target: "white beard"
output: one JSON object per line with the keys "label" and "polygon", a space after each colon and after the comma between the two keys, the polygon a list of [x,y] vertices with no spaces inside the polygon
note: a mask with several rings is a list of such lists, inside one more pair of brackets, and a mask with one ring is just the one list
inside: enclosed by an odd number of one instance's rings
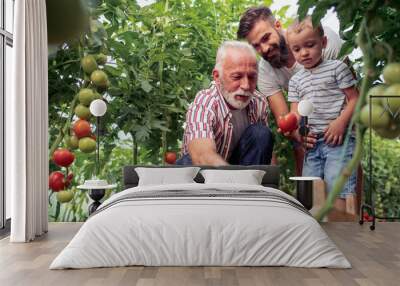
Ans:
{"label": "white beard", "polygon": [[[231,92],[227,92],[224,88],[224,86],[222,82],[221,82],[220,86],[221,92],[226,101],[234,108],[240,110],[246,108],[250,102],[253,96],[253,93],[248,91],[244,91],[241,89]],[[235,97],[236,95],[246,96],[248,97],[246,101],[237,100]]]}

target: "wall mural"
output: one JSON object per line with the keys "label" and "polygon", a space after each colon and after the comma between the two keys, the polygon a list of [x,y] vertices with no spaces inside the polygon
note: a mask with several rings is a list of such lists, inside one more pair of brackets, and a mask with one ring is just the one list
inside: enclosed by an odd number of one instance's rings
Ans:
{"label": "wall mural", "polygon": [[[105,198],[121,190],[122,168],[127,165],[138,164],[172,164],[179,156],[185,116],[188,105],[199,90],[209,85],[217,47],[225,39],[235,39],[240,16],[246,8],[255,5],[253,0],[225,1],[214,1],[204,0],[160,1],[141,8],[135,1],[119,0],[66,1],[67,3],[79,2],[85,12],[67,13],[55,13],[60,7],[49,6],[53,30],[57,34],[57,24],[63,22],[62,17],[78,16],[82,23],[77,34],[62,30],[68,39],[49,38],[49,134],[50,140],[49,221],[82,221],[87,219],[89,199],[87,192],[76,188],[95,175],[118,187],[106,191]],[[366,61],[372,71],[365,86],[360,86],[365,95],[373,83],[383,81],[381,74],[385,65],[384,79],[399,76],[398,64],[386,65],[400,60],[400,46],[399,37],[393,37],[399,31],[400,15],[392,12],[397,1],[386,1],[388,5],[383,5],[364,18],[369,5],[348,3],[335,6],[340,22],[341,37],[345,40],[341,53],[343,57],[359,46],[368,52],[363,57],[354,60],[353,65],[358,76],[364,78]],[[387,119],[374,119],[372,128],[377,131],[373,136],[373,148],[385,147],[385,151],[377,153],[376,176],[378,185],[382,187],[375,195],[378,213],[391,214],[399,212],[400,191],[397,187],[400,176],[399,144],[397,140],[391,141],[381,138],[397,138],[400,132],[392,113]],[[281,190],[291,193],[295,186],[288,179],[294,172],[293,153],[288,140],[278,134],[275,139],[275,153],[281,169]],[[299,1],[299,13],[304,13],[315,4],[314,17],[319,20],[336,1],[331,0],[318,5],[318,1]],[[96,99],[102,99],[107,105],[107,112],[102,118],[102,125],[96,126],[96,118],[90,114],[90,103]],[[274,12],[286,28],[294,18],[287,16],[288,5]],[[370,90],[370,94],[382,94],[377,88],[385,88],[386,92],[398,92],[398,83],[390,83],[390,89],[383,85]],[[367,107],[360,106],[358,118],[366,125]],[[96,163],[96,132],[102,137],[99,143],[99,162]],[[357,37],[362,29],[368,29],[368,38]],[[384,108],[384,102],[376,99],[377,106]],[[393,161],[394,167],[384,166],[388,160]],[[271,116],[271,126],[275,133],[276,125]],[[273,1],[262,1],[269,7]],[[366,128],[362,126],[361,133],[365,133]],[[359,144],[369,144],[363,139]],[[366,166],[366,156],[362,163]]]}

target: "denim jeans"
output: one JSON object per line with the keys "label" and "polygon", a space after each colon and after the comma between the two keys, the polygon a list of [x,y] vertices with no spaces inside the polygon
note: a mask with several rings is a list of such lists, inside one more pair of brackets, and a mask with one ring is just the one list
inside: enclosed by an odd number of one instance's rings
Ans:
{"label": "denim jeans", "polygon": [[[329,193],[333,188],[334,183],[343,168],[350,160],[354,151],[355,145],[355,138],[351,135],[346,150],[344,150],[344,144],[332,147],[326,144],[323,137],[318,139],[314,147],[306,152],[303,167],[303,176],[314,176],[321,177],[325,182]],[[354,171],[344,186],[340,195],[341,198],[345,198],[349,194],[354,194],[356,185],[357,175],[356,171]],[[344,158],[342,158],[344,151]]]}
{"label": "denim jeans", "polygon": [[[274,140],[273,142],[273,135],[270,129],[264,125],[260,123],[256,123],[248,126],[243,133],[236,147],[232,152],[231,156],[228,160],[230,164],[235,165],[269,165],[271,162]],[[192,161],[189,154],[185,154],[175,163],[178,165],[192,165]]]}

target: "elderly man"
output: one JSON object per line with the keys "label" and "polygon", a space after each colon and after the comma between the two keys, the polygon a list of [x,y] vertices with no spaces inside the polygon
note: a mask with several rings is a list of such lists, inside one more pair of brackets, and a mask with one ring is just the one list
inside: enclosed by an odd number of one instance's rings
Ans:
{"label": "elderly man", "polygon": [[256,92],[257,77],[258,71],[256,54],[253,48],[245,42],[233,41],[227,41],[222,44],[217,53],[216,64],[213,70],[213,77],[214,81],[209,88],[201,91],[197,94],[186,115],[186,125],[183,142],[182,155],[176,164],[189,165],[219,165],[236,164],[241,165],[264,164],[270,164],[273,147],[273,137],[267,123],[268,104],[265,98]]}
{"label": "elderly man", "polygon": [[[274,16],[269,8],[264,6],[249,8],[241,17],[237,34],[238,39],[245,39],[252,45],[262,58],[259,64],[258,88],[261,93],[268,98],[269,105],[276,120],[282,115],[288,113],[288,109],[283,92],[288,90],[288,84],[289,80],[295,73],[301,69],[301,65],[297,63],[287,44],[286,33],[282,28],[281,24]],[[323,52],[322,59],[336,59],[341,47],[342,42],[338,35],[328,27],[324,27],[324,31],[327,38],[327,45]],[[303,151],[299,144],[295,144],[295,150],[297,173],[301,175],[301,168],[303,160]],[[316,140],[313,136],[309,136],[306,140],[308,147],[312,147],[315,144]],[[300,136],[296,131],[291,134],[284,134],[296,141],[300,141]]]}

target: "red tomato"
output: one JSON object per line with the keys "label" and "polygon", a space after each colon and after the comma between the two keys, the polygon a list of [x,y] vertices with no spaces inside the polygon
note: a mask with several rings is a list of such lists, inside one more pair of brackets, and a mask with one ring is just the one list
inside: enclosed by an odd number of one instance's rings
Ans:
{"label": "red tomato", "polygon": [[164,158],[165,162],[169,164],[175,164],[177,157],[176,153],[170,151],[165,153]]}
{"label": "red tomato", "polygon": [[297,118],[295,114],[293,113],[289,113],[283,116],[280,116],[277,123],[279,128],[281,129],[283,133],[290,132],[296,130],[298,126]]}
{"label": "red tomato", "polygon": [[67,149],[63,148],[58,148],[53,154],[53,159],[54,163],[58,165],[58,166],[67,167],[70,165],[71,165],[75,158],[74,154]]}
{"label": "red tomato", "polygon": [[371,222],[373,220],[373,216],[371,216],[366,212],[364,212],[363,217],[364,221]]}
{"label": "red tomato", "polygon": [[88,121],[80,119],[81,120],[78,120],[74,123],[73,130],[75,134],[78,138],[86,137],[90,136],[91,132],[91,129],[90,124]]}
{"label": "red tomato", "polygon": [[64,189],[65,187],[64,175],[62,172],[58,171],[53,171],[49,176],[49,188],[53,190],[55,192],[57,192]]}

